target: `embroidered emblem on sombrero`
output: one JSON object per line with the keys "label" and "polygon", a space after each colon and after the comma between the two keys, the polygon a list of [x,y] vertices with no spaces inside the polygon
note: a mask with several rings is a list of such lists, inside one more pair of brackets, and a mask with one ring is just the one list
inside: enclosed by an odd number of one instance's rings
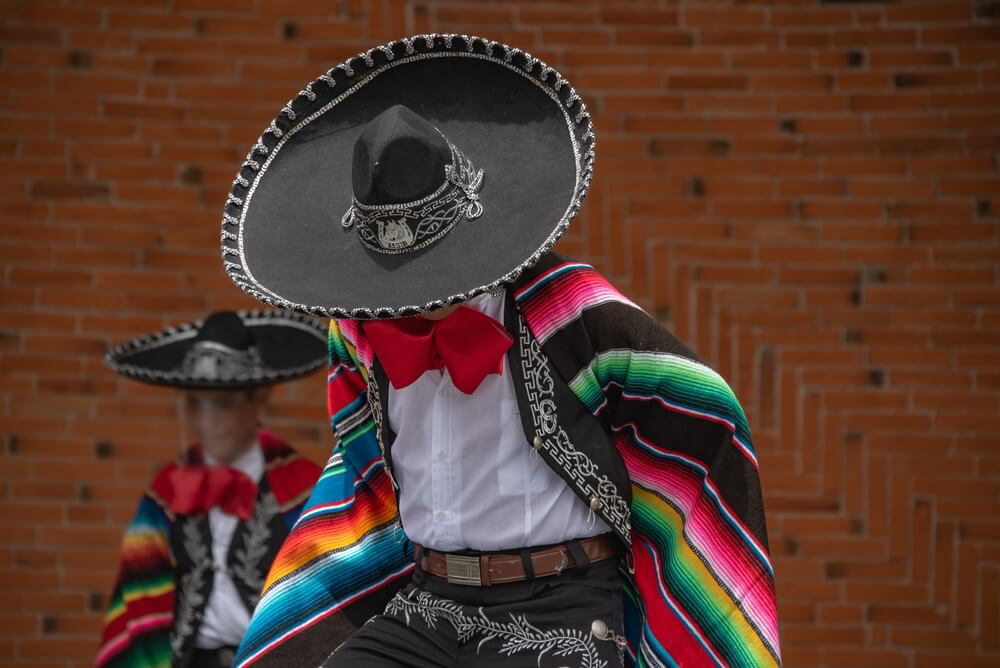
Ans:
{"label": "embroidered emblem on sombrero", "polygon": [[267,370],[254,346],[242,350],[213,341],[203,340],[194,343],[186,354],[179,368],[179,372],[199,381],[220,381],[232,378],[260,375]]}
{"label": "embroidered emblem on sombrero", "polygon": [[480,217],[484,211],[478,195],[485,175],[482,169],[477,170],[469,159],[453,144],[448,142],[452,159],[451,163],[445,166],[445,180],[432,194],[414,201],[401,204],[379,205],[366,205],[353,198],[351,206],[342,218],[342,225],[346,229],[356,226],[358,237],[367,248],[377,252],[391,254],[410,252],[428,246],[446,234],[463,218],[470,221]]}

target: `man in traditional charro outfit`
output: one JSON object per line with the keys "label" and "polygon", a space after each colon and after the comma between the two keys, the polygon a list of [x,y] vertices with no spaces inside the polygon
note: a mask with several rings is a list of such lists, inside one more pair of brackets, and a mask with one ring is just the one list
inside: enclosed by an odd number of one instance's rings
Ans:
{"label": "man in traditional charro outfit", "polygon": [[[584,103],[557,71],[520,50],[485,39],[459,35],[420,35],[377,47],[330,69],[289,102],[257,141],[237,175],[223,217],[223,259],[228,273],[245,292],[268,304],[330,318],[329,412],[336,443],[326,470],[274,565],[236,661],[237,666],[564,666],[679,665],[773,666],[780,664],[774,589],[754,450],[743,411],[724,380],[589,266],[550,252],[577,212],[591,179],[596,141]],[[344,642],[330,628],[341,612],[360,628]]]}
{"label": "man in traditional charro outfit", "polygon": [[112,369],[134,380],[181,388],[184,393],[185,415],[199,441],[158,472],[140,500],[138,511],[125,533],[120,569],[106,617],[98,666],[228,668],[247,628],[267,572],[321,471],[275,436],[259,428],[259,419],[271,386],[316,370],[326,361],[326,331],[307,317],[261,311],[246,313],[216,312],[203,322],[185,325],[130,341],[109,352],[106,360]]}

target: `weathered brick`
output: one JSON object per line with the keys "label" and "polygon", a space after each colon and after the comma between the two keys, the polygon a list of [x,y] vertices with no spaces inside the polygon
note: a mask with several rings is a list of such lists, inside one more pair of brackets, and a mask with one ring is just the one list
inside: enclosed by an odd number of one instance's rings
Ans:
{"label": "weathered brick", "polygon": [[742,90],[748,87],[747,77],[740,75],[717,75],[699,74],[697,75],[672,75],[667,77],[667,88],[678,90]]}
{"label": "weathered brick", "polygon": [[193,77],[219,78],[231,75],[234,69],[234,63],[224,59],[215,60],[204,57],[192,58],[155,58],[152,63],[152,73],[159,76],[184,78]]}
{"label": "weathered brick", "polygon": [[104,102],[103,108],[106,115],[110,117],[125,118],[142,118],[179,120],[184,114],[183,107],[159,104],[148,104],[124,102],[112,102]]}
{"label": "weathered brick", "polygon": [[733,47],[769,47],[774,48],[778,47],[781,41],[781,36],[772,31],[755,29],[727,28],[722,27],[718,28],[700,30],[699,43],[710,46]]}
{"label": "weathered brick", "polygon": [[192,28],[192,19],[188,16],[171,14],[161,11],[148,12],[136,11],[129,11],[125,9],[113,9],[108,12],[107,18],[108,26],[113,29],[136,30],[149,30],[158,32],[175,31],[186,31]]}
{"label": "weathered brick", "polygon": [[907,69],[912,67],[929,66],[950,66],[954,64],[954,58],[951,51],[939,49],[930,50],[900,49],[887,50],[872,48],[869,54],[868,59],[872,68],[902,68]]}
{"label": "weathered brick", "polygon": [[703,6],[695,8],[684,8],[683,15],[685,25],[696,27],[710,26],[715,27],[750,26],[763,26],[766,20],[766,13],[757,8],[733,8],[717,9]]}
{"label": "weathered brick", "polygon": [[833,32],[833,41],[835,45],[842,47],[854,47],[900,45],[913,45],[917,43],[918,31],[913,29],[889,29],[876,28],[868,30],[845,30]]}
{"label": "weathered brick", "polygon": [[640,46],[653,48],[662,47],[680,47],[689,46],[694,42],[690,33],[677,30],[623,27],[615,28],[615,44],[632,47]]}

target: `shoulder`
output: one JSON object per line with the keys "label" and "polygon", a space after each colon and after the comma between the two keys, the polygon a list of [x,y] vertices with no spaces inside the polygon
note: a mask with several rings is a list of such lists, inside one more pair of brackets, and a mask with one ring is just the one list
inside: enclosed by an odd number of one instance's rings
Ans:
{"label": "shoulder", "polygon": [[367,369],[371,366],[373,354],[372,350],[366,338],[360,321],[343,319],[334,319],[330,321],[329,334],[329,351],[331,368],[336,364],[347,364],[361,369],[363,374],[367,374]]}
{"label": "shoulder", "polygon": [[657,322],[618,289],[591,265],[550,253],[520,279],[512,288],[515,301],[539,342],[543,345],[553,339],[565,338],[575,340],[585,333],[597,350],[615,347],[640,348],[667,348],[692,357],[694,355]]}
{"label": "shoulder", "polygon": [[302,472],[314,471],[317,477],[320,471],[319,466],[299,453],[290,445],[270,432],[262,430],[257,433],[264,454],[266,467],[270,470],[275,469],[293,468]]}
{"label": "shoulder", "polygon": [[573,377],[582,367],[599,366],[620,366],[632,368],[633,378],[640,362],[659,368],[657,376],[668,362],[684,368],[713,373],[689,347],[627,297],[591,265],[550,254],[514,287],[514,299],[534,335],[549,357]]}
{"label": "shoulder", "polygon": [[200,447],[196,446],[190,446],[173,460],[160,468],[156,473],[146,491],[145,496],[149,497],[165,510],[170,506],[174,496],[174,489],[172,477],[173,472],[189,464],[200,462],[202,457]]}
{"label": "shoulder", "polygon": [[309,493],[321,473],[321,469],[317,464],[301,455],[288,444],[269,432],[261,431],[258,436],[265,458],[266,472],[268,483],[279,505],[284,507],[302,501],[301,497]]}
{"label": "shoulder", "polygon": [[513,294],[519,305],[535,302],[558,296],[567,289],[583,285],[591,285],[596,287],[614,290],[609,281],[599,274],[592,265],[565,257],[555,253],[547,253],[533,266],[526,270],[512,286]]}
{"label": "shoulder", "polygon": [[749,441],[749,432],[743,411],[731,388],[715,370],[705,363],[683,342],[619,291],[590,265],[549,254],[513,287],[516,303],[547,356],[561,372],[578,396],[596,396],[602,393],[587,385],[597,383],[602,387],[612,384],[626,389],[634,399],[654,396],[678,405],[696,404],[702,412],[721,416]]}

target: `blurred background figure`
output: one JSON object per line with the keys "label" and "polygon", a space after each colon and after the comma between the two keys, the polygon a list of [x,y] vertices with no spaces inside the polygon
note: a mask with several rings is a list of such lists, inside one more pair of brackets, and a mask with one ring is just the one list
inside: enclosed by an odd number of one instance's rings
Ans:
{"label": "blurred background figure", "polygon": [[127,342],[107,354],[110,368],[134,380],[179,388],[184,393],[184,415],[195,441],[176,460],[161,469],[140,499],[138,510],[124,537],[118,578],[111,596],[97,662],[99,666],[227,668],[246,630],[268,569],[319,475],[319,468],[259,426],[271,385],[313,372],[326,362],[325,329],[306,318],[272,312],[215,312],[202,322],[173,328]]}

